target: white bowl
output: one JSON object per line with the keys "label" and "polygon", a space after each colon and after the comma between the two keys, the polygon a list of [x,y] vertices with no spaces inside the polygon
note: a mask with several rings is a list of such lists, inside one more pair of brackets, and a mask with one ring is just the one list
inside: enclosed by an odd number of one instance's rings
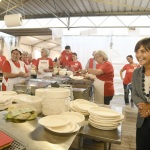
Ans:
{"label": "white bowl", "polygon": [[63,71],[67,71],[67,69],[65,68],[61,68],[58,70]]}
{"label": "white bowl", "polygon": [[73,72],[72,71],[68,71],[66,72],[68,76],[73,75]]}
{"label": "white bowl", "polygon": [[66,75],[66,71],[61,71],[63,70],[59,71],[59,75],[64,76]]}
{"label": "white bowl", "polygon": [[56,75],[58,72],[58,70],[55,70],[51,73],[54,75]]}

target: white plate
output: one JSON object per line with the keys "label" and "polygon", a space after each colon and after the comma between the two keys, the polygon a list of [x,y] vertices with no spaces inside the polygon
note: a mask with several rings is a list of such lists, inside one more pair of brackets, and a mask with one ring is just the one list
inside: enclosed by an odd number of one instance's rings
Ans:
{"label": "white plate", "polygon": [[109,117],[114,118],[119,117],[121,114],[115,111],[110,109],[105,109],[107,108],[104,109],[100,107],[97,107],[90,109],[90,112],[89,110],[90,114],[97,116],[104,117],[108,117],[111,118]]}
{"label": "white plate", "polygon": [[54,132],[59,133],[70,133],[78,131],[80,127],[78,125],[71,122],[70,123],[64,126],[52,128],[44,126],[46,127],[46,128]]}
{"label": "white plate", "polygon": [[91,123],[89,123],[90,125],[98,129],[105,130],[113,130],[119,128],[117,127],[103,127],[97,126]]}
{"label": "white plate", "polygon": [[81,80],[85,78],[82,76],[76,76],[70,75],[70,78],[76,80]]}
{"label": "white plate", "polygon": [[50,115],[52,116],[47,116],[42,118],[38,120],[39,124],[43,125],[47,127],[59,127],[64,126],[68,124],[69,124],[70,121],[66,118],[63,117],[59,115]]}
{"label": "white plate", "polygon": [[76,103],[75,102],[75,106],[79,109],[83,111],[85,111],[89,112],[89,110],[93,107],[98,107],[98,105],[92,102],[88,102],[90,101],[82,102],[83,101]]}
{"label": "white plate", "polygon": [[66,118],[74,123],[82,123],[85,119],[84,115],[78,112],[65,112],[61,114],[66,117],[68,117]]}
{"label": "white plate", "polygon": [[93,120],[98,120],[96,121],[100,120],[102,122],[108,122],[106,123],[111,122],[119,122],[123,121],[124,117],[125,116],[121,114],[121,115],[115,118],[109,117],[102,117],[90,114],[89,118],[91,118]]}
{"label": "white plate", "polygon": [[112,122],[110,121],[106,122],[94,120],[90,118],[89,119],[88,121],[95,124],[103,126],[116,126],[120,123],[118,122]]}

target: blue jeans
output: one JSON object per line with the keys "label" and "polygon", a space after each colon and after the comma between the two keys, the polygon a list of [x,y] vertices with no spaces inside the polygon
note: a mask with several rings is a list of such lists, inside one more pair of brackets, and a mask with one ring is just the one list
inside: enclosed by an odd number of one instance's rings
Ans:
{"label": "blue jeans", "polygon": [[[129,102],[129,93],[132,92],[132,84],[130,83],[128,84],[123,84],[124,90],[124,96],[125,104],[128,104]],[[132,103],[132,98],[131,101]]]}

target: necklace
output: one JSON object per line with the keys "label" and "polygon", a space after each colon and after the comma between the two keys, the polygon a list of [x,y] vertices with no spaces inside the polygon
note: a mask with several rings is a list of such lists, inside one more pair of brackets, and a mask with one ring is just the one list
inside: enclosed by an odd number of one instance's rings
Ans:
{"label": "necklace", "polygon": [[143,65],[142,72],[142,89],[143,93],[148,99],[149,101],[150,99],[150,86],[149,89],[149,93],[147,95],[145,92],[145,67]]}

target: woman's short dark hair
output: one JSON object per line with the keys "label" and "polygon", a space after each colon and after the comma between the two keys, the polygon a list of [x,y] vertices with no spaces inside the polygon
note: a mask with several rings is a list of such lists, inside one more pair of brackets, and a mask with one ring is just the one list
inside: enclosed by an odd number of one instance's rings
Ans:
{"label": "woman's short dark hair", "polygon": [[141,39],[140,42],[139,40],[135,46],[134,52],[137,52],[140,47],[143,46],[145,50],[150,51],[150,37],[146,37],[148,38]]}
{"label": "woman's short dark hair", "polygon": [[78,54],[74,52],[74,53],[71,54],[77,56],[77,55]]}

